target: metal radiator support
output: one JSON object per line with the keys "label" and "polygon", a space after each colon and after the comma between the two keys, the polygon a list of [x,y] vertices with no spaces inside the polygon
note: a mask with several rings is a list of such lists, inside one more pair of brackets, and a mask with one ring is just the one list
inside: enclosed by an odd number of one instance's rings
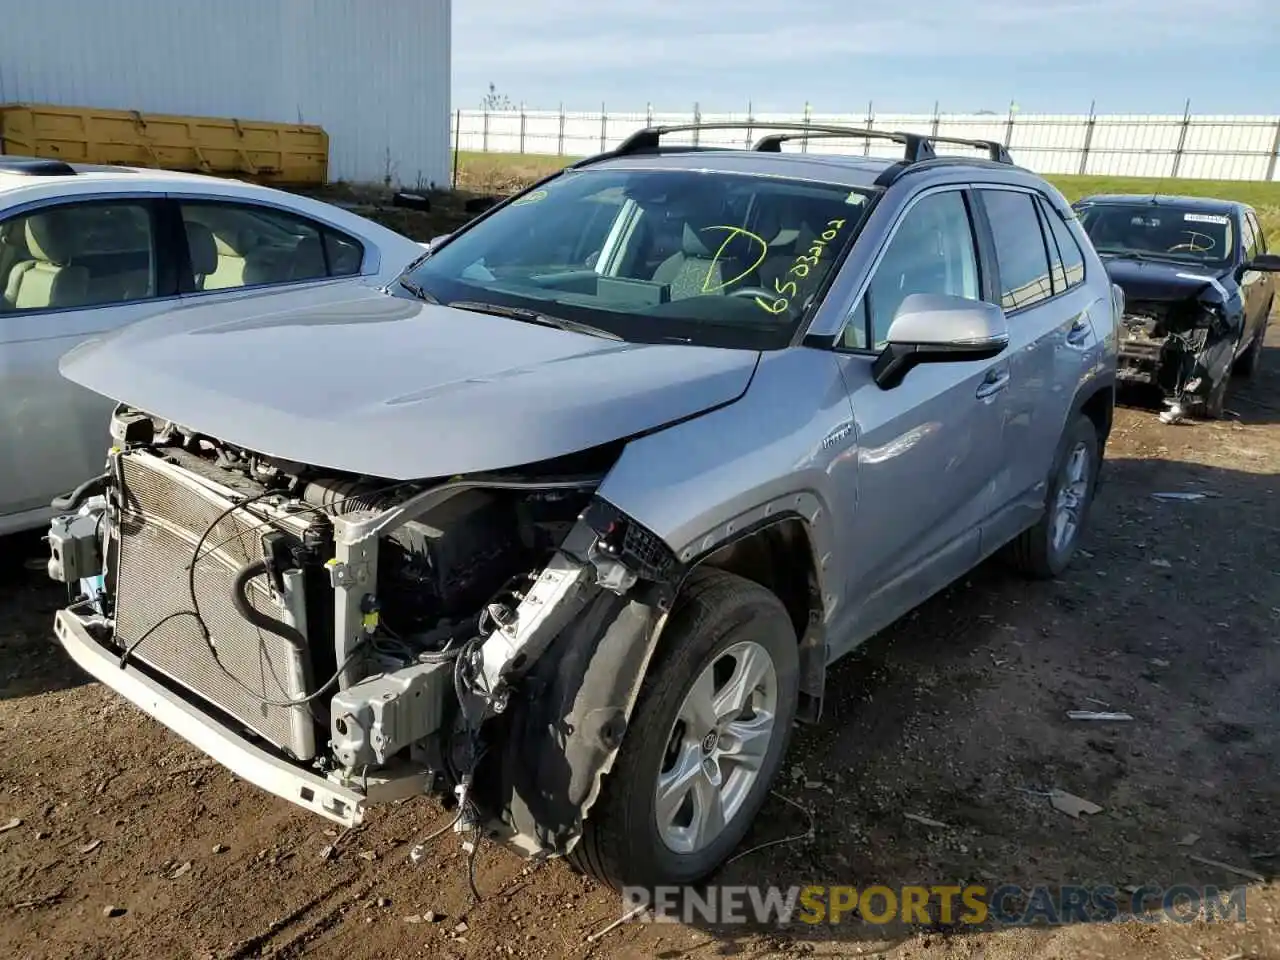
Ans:
{"label": "metal radiator support", "polygon": [[[280,637],[253,627],[233,607],[231,586],[237,570],[264,557],[262,536],[266,531],[258,515],[236,510],[217,521],[218,516],[235,502],[236,492],[142,451],[117,456],[121,508],[115,621],[117,642],[131,650],[131,659],[148,665],[302,761],[316,756],[314,719],[305,705],[280,705],[307,695],[311,688],[309,656]],[[277,594],[264,577],[249,583],[247,593],[254,608],[306,631],[301,571],[285,571],[283,593]],[[197,541],[214,520],[194,575],[199,611],[217,653],[216,662],[191,607],[187,573]],[[308,517],[275,514],[273,526],[301,538]]]}

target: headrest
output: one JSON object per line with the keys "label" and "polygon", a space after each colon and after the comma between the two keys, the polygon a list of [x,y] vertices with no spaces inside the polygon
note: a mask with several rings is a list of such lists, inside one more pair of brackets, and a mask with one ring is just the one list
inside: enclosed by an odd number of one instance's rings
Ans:
{"label": "headrest", "polygon": [[192,221],[184,221],[188,247],[193,273],[199,276],[206,276],[216,272],[218,263],[218,249],[212,232],[205,225]]}
{"label": "headrest", "polygon": [[243,255],[237,230],[210,232],[214,240],[217,254],[221,257],[234,257]]}
{"label": "headrest", "polygon": [[[698,233],[693,227],[686,223],[683,228],[682,235],[682,251],[686,256],[706,258],[711,256],[711,251]],[[715,231],[707,231],[711,234]]]}
{"label": "headrest", "polygon": [[686,223],[682,233],[682,250],[685,256],[702,259],[710,259],[717,256],[723,260],[754,260],[759,254],[758,246],[747,234],[730,232],[717,226],[711,226],[698,231]]}
{"label": "headrest", "polygon": [[310,278],[314,276],[324,276],[326,268],[326,261],[321,238],[317,236],[306,236],[301,239],[295,247],[293,260],[294,264],[293,268],[295,275],[301,278]]}
{"label": "headrest", "polygon": [[770,246],[775,245],[783,232],[781,212],[775,206],[765,205],[760,208],[755,227],[755,232]]}
{"label": "headrest", "polygon": [[808,222],[802,222],[796,232],[796,250],[807,250],[818,237],[818,232],[811,227]]}
{"label": "headrest", "polygon": [[75,238],[70,219],[64,211],[52,210],[44,213],[34,214],[26,218],[25,233],[28,250],[35,259],[56,265],[65,265],[73,255]]}
{"label": "headrest", "polygon": [[254,247],[258,245],[261,238],[259,232],[251,228],[238,228],[233,225],[214,224],[211,228],[219,255],[223,257],[246,257]]}

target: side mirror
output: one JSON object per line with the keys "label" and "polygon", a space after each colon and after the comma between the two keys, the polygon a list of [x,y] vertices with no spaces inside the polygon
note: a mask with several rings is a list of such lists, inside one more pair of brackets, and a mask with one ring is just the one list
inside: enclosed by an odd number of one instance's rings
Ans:
{"label": "side mirror", "polygon": [[873,363],[872,372],[877,385],[884,389],[896,387],[912,368],[921,363],[956,362],[994,358],[1005,349],[1009,341],[1007,321],[1002,309],[994,304],[949,295],[927,294],[910,294],[900,305],[889,328],[886,346]]}
{"label": "side mirror", "polygon": [[1280,272],[1280,254],[1266,253],[1258,255],[1244,264],[1241,271]]}
{"label": "side mirror", "polygon": [[464,207],[465,212],[473,214],[478,214],[486,211],[501,202],[502,197],[496,196],[478,196],[465,200]]}
{"label": "side mirror", "polygon": [[430,251],[435,249],[447,240],[452,234],[446,233],[434,237],[422,244],[422,245],[426,250]]}
{"label": "side mirror", "polygon": [[400,191],[392,195],[392,205],[394,206],[425,211],[431,211],[431,203],[430,198],[421,194]]}
{"label": "side mirror", "polygon": [[1112,283],[1112,296],[1116,322],[1119,323],[1122,319],[1124,315],[1126,307],[1126,295],[1123,288],[1117,284]]}

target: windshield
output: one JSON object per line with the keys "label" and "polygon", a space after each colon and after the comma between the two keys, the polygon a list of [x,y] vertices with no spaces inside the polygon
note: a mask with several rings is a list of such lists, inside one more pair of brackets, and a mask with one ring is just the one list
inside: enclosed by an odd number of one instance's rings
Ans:
{"label": "windshield", "polygon": [[1183,262],[1219,263],[1229,260],[1235,247],[1232,219],[1227,214],[1207,213],[1194,207],[1162,203],[1136,202],[1131,204],[1111,203],[1080,203],[1076,208],[1079,219],[1099,254],[1134,255]]}
{"label": "windshield", "polygon": [[505,308],[506,317],[568,321],[636,342],[674,342],[770,350],[786,346],[860,225],[874,194],[843,186],[774,177],[682,170],[601,169],[572,171],[520,197],[440,247],[408,273],[399,288],[409,294],[470,309]]}

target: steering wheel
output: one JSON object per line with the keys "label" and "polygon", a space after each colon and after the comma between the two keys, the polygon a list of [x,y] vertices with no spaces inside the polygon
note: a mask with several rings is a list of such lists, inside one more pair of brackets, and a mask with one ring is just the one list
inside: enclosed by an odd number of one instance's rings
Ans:
{"label": "steering wheel", "polygon": [[[1187,242],[1182,242],[1168,248],[1166,252],[1182,252],[1205,253],[1211,251],[1215,245],[1215,241],[1212,236],[1194,231],[1185,231],[1186,235],[1191,239]],[[1198,245],[1195,238],[1202,238],[1208,245]]]}
{"label": "steering wheel", "polygon": [[727,295],[731,297],[760,297],[772,302],[783,297],[775,291],[769,290],[762,287],[743,287],[731,291]]}

